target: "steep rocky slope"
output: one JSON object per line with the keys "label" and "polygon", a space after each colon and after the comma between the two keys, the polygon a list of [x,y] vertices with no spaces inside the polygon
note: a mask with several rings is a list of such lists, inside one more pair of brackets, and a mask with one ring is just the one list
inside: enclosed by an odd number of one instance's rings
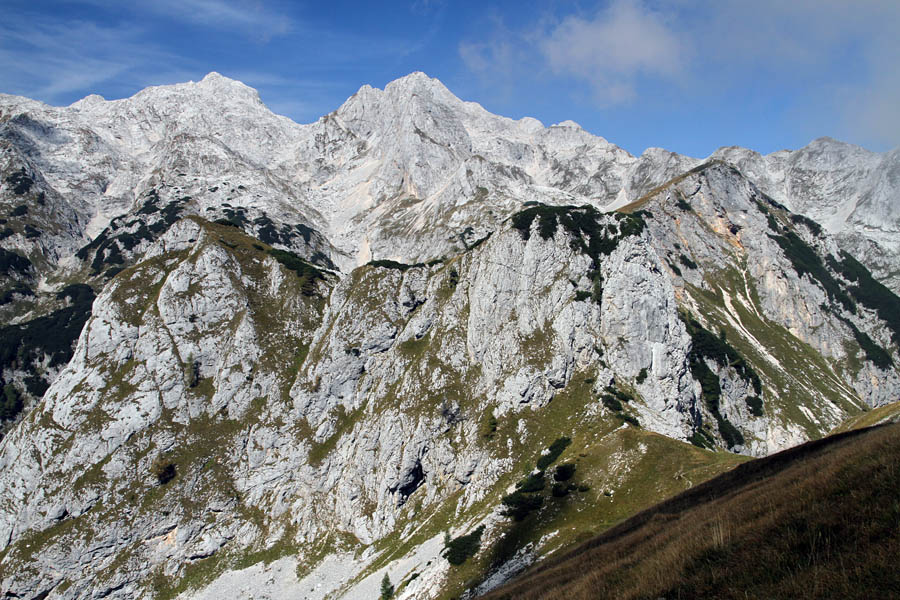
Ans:
{"label": "steep rocky slope", "polygon": [[840,246],[866,264],[881,281],[896,291],[898,287],[897,253],[899,248],[898,199],[900,195],[900,153],[897,149],[884,154],[873,153],[856,146],[827,138],[822,138],[795,152],[783,151],[764,156],[742,148],[722,148],[711,157],[724,160],[737,167],[766,193],[795,212],[810,217],[835,236]]}
{"label": "steep rocky slope", "polygon": [[[497,554],[468,566],[491,570],[571,542],[585,511],[594,514],[648,505],[660,492],[690,485],[684,464],[710,474],[732,463],[725,457],[676,442],[761,455],[823,434],[843,419],[896,397],[898,384],[892,326],[849,280],[866,273],[813,224],[798,222],[727,165],[712,163],[675,181],[629,213],[602,214],[590,207],[529,206],[481,243],[453,258],[428,264],[372,263],[340,278],[244,235],[237,228],[190,217],[178,222],[147,250],[141,262],[115,275],[96,301],[73,358],[33,412],[4,439],[0,457],[4,588],[21,595],[51,590],[58,597],[168,595],[281,557],[297,590],[296,570],[316,578],[317,559],[350,561],[340,585],[352,598],[398,563],[419,574],[408,598],[476,584],[485,576],[456,570],[438,556],[442,531],[470,532],[484,524],[484,546]],[[568,438],[578,484],[552,495],[535,490],[501,502],[553,441]],[[669,481],[643,480],[660,453],[684,457],[660,470]],[[526,536],[504,513],[539,520]],[[602,505],[620,493],[628,499],[614,509]],[[550,489],[540,480],[519,487]]]}
{"label": "steep rocky slope", "polygon": [[[4,239],[8,295],[2,374],[8,402],[29,401],[0,442],[0,590],[12,597],[213,598],[236,593],[248,597],[374,597],[386,573],[404,599],[485,592],[527,564],[746,459],[820,437],[840,423],[897,399],[900,301],[815,221],[787,210],[777,186],[757,185],[750,166],[724,157],[703,163],[654,149],[636,158],[569,123],[544,129],[536,120],[505,120],[452,96],[440,83],[417,73],[378,90],[366,86],[335,113],[302,127],[268,112],[251,89],[213,74],[199,83],[148,89],[130,99],[108,102],[93,96],[62,110],[3,96],[2,134],[10,160],[0,195],[29,207],[20,217],[44,219],[50,232],[30,237],[17,229]],[[52,346],[47,331],[67,332]]]}
{"label": "steep rocky slope", "polygon": [[[269,112],[253,89],[212,72],[200,82],[148,88],[130,98],[108,102],[94,95],[66,107],[52,107],[27,99],[0,94],[0,263],[5,275],[0,290],[0,324],[20,323],[38,331],[46,329],[41,318],[68,318],[59,296],[69,284],[89,284],[97,294],[111,275],[131,264],[177,219],[191,214],[235,224],[267,244],[296,253],[320,266],[348,271],[375,258],[414,263],[457,254],[492,231],[528,200],[551,204],[588,204],[601,209],[620,207],[652,193],[655,187],[700,164],[699,160],[652,148],[637,158],[569,121],[546,128],[534,119],[508,120],[455,97],[438,81],[416,72],[379,90],[365,85],[336,111],[311,124],[302,126]],[[766,194],[793,211],[813,218],[881,281],[896,290],[898,169],[896,152],[879,155],[823,137],[800,150],[763,156],[741,148],[723,148],[712,156],[735,166]],[[2,336],[21,358],[0,365],[11,406],[30,406],[55,377],[60,353],[41,337],[8,330]],[[76,324],[88,316],[82,303]]]}

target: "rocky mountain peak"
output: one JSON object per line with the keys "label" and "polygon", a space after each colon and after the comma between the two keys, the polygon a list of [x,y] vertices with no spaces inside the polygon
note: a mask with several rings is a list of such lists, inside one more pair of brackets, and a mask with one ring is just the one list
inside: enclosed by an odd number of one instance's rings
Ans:
{"label": "rocky mountain peak", "polygon": [[262,104],[257,90],[239,81],[224,76],[214,71],[207,74],[201,81],[196,84],[197,88],[205,92],[215,94],[223,94],[235,98],[241,98],[255,103]]}
{"label": "rocky mountain peak", "polygon": [[445,115],[457,115],[466,110],[466,104],[452,93],[442,82],[421,72],[415,72],[411,74],[388,83],[383,90],[365,84],[339,108],[336,114],[345,121],[354,122],[361,120],[369,127],[380,122],[390,121],[392,127],[400,123],[410,123],[421,119],[421,115],[438,111]]}
{"label": "rocky mountain peak", "polygon": [[809,144],[795,153],[796,157],[795,161],[798,166],[819,170],[837,170],[846,169],[848,163],[853,163],[863,168],[869,168],[879,162],[881,156],[856,145],[839,141],[829,137],[821,137],[814,140]]}
{"label": "rocky mountain peak", "polygon": [[96,94],[91,94],[72,103],[69,107],[80,110],[105,104],[107,101],[103,96]]}
{"label": "rocky mountain peak", "polygon": [[553,125],[553,127],[557,127],[577,129],[582,129],[579,124],[571,120],[565,120],[557,124]]}
{"label": "rocky mountain peak", "polygon": [[[449,90],[439,79],[431,77],[425,73],[420,71],[416,71],[392,81],[385,86],[385,92],[391,94],[399,96],[415,94],[447,94],[454,95]],[[454,96],[453,97],[462,102]]]}

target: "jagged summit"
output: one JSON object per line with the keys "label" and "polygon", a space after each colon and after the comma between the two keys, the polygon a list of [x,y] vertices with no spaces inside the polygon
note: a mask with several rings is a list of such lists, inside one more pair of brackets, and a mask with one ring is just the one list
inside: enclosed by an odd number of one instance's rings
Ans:
{"label": "jagged summit", "polygon": [[91,94],[74,102],[70,106],[70,108],[80,109],[101,104],[108,102],[103,96],[96,94]]}
{"label": "jagged summit", "polygon": [[217,83],[223,82],[228,84],[233,83],[242,83],[238,81],[227,77],[216,71],[211,71],[201,79],[200,83],[216,84]]}
{"label": "jagged summit", "polygon": [[388,83],[385,87],[385,91],[400,90],[408,90],[414,92],[422,90],[444,90],[449,91],[443,83],[439,79],[431,77],[422,71],[416,71],[404,76],[400,77]]}
{"label": "jagged summit", "polygon": [[257,90],[237,80],[229,78],[213,71],[197,82],[191,81],[182,83],[152,86],[143,89],[129,97],[115,100],[107,100],[101,96],[92,94],[72,104],[70,108],[90,113],[95,117],[104,118],[109,112],[122,111],[134,112],[151,110],[170,112],[181,111],[190,115],[194,115],[201,111],[204,105],[220,113],[268,110],[262,103]]}
{"label": "jagged summit", "polygon": [[208,90],[214,93],[223,93],[233,95],[246,96],[261,104],[258,91],[254,88],[247,85],[240,81],[226,77],[217,72],[213,71],[205,76],[201,81],[196,84],[199,88]]}
{"label": "jagged summit", "polygon": [[414,72],[410,74],[392,81],[385,85],[384,90],[365,84],[337,110],[337,114],[342,115],[364,111],[368,113],[375,111],[391,111],[405,114],[407,119],[413,118],[415,113],[433,111],[440,107],[445,110],[449,109],[452,113],[471,112],[487,112],[476,103],[465,102],[452,93],[439,79],[430,77],[422,72]]}
{"label": "jagged summit", "polygon": [[875,154],[875,153],[856,144],[842,141],[829,136],[821,136],[811,141],[807,146],[807,148],[827,148],[832,150],[857,151],[862,151],[871,154]]}

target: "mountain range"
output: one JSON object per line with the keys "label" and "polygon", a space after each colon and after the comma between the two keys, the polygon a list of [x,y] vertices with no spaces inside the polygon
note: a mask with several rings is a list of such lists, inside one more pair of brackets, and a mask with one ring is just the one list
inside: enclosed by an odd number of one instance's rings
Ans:
{"label": "mountain range", "polygon": [[880,155],[824,137],[799,150],[764,155],[732,146],[700,160],[653,148],[636,157],[569,121],[548,127],[533,119],[509,120],[457,98],[437,80],[417,72],[377,89],[365,85],[334,112],[304,126],[270,112],[251,88],[212,72],[200,82],[150,88],[115,102],[92,95],[65,108],[0,95],[0,235],[3,438],[0,442],[0,591],[13,598],[374,598],[386,576],[400,598],[473,597],[496,587],[530,564],[745,460],[795,446],[873,412],[892,419],[900,387],[900,212],[900,149]]}

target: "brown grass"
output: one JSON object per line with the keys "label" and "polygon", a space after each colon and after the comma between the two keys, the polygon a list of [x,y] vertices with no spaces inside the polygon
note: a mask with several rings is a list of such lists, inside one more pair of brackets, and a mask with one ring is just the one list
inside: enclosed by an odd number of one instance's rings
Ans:
{"label": "brown grass", "polygon": [[641,513],[566,554],[544,561],[511,583],[485,596],[492,600],[632,598],[673,599],[702,598],[900,598],[900,423],[834,435],[763,459],[751,461]]}

